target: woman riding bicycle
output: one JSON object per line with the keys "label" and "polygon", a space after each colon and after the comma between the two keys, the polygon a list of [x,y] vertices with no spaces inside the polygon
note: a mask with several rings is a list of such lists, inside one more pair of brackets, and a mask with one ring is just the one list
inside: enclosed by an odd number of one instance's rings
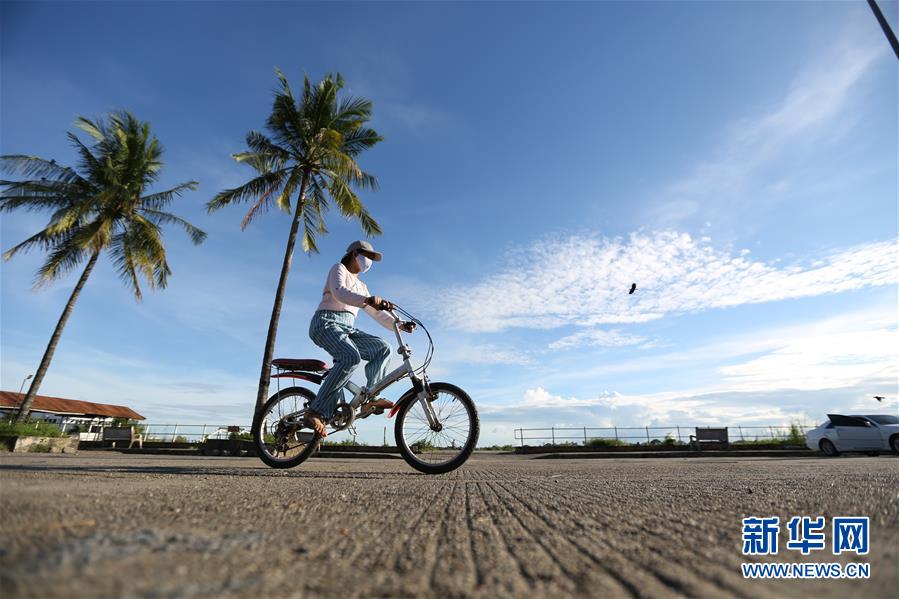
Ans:
{"label": "woman riding bicycle", "polygon": [[[321,385],[316,398],[305,415],[305,425],[311,427],[322,437],[327,436],[326,422],[332,418],[342,389],[362,359],[367,362],[365,370],[369,389],[385,375],[392,347],[384,340],[355,328],[355,319],[360,307],[386,328],[393,331],[394,319],[386,310],[392,309],[392,303],[378,296],[369,295],[368,287],[357,276],[368,271],[373,262],[381,260],[382,256],[366,241],[360,240],[351,243],[341,261],[330,269],[324,289],[322,299],[310,323],[309,334],[312,341],[333,356],[333,365]],[[387,399],[376,398],[362,405],[362,414],[393,408],[393,403]],[[414,322],[404,322],[399,327],[410,334],[415,328]]]}

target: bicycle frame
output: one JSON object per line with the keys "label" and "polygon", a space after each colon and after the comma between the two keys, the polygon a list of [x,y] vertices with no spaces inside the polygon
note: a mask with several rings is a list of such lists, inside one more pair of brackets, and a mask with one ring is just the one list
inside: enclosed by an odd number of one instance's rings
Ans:
{"label": "bicycle frame", "polygon": [[[430,427],[434,430],[439,430],[442,425],[428,398],[428,380],[424,371],[421,378],[417,376],[411,362],[411,349],[403,340],[399,326],[402,321],[393,310],[388,310],[394,320],[393,329],[398,345],[398,351],[403,357],[403,363],[385,376],[370,388],[363,388],[349,380],[342,388],[350,391],[353,395],[353,399],[348,403],[339,400],[337,407],[339,412],[344,406],[349,408],[348,412],[342,418],[346,419],[342,423],[337,416],[329,422],[338,431],[347,429],[353,424],[357,409],[366,401],[376,396],[385,389],[401,379],[408,377],[412,382],[413,388],[402,395],[396,403],[391,415],[395,413],[399,407],[410,401],[420,401]],[[304,376],[299,377],[314,382],[320,383],[317,374],[315,379]],[[299,415],[303,411],[297,411],[280,418],[285,418]],[[286,376],[297,375],[299,373],[291,373]]]}
{"label": "bicycle frame", "polygon": [[[389,312],[394,319],[393,329],[398,345],[398,351],[403,357],[403,363],[392,371],[386,374],[383,378],[368,389],[361,387],[350,381],[343,387],[353,393],[353,399],[348,403],[354,413],[363,402],[370,398],[375,397],[384,390],[396,382],[408,377],[412,380],[417,400],[421,402],[430,427],[440,427],[441,424],[435,412],[427,399],[426,384],[416,375],[410,359],[412,353],[411,349],[403,340],[399,326],[401,320],[392,309]],[[350,420],[347,427],[353,422]],[[426,374],[423,380],[427,380]]]}

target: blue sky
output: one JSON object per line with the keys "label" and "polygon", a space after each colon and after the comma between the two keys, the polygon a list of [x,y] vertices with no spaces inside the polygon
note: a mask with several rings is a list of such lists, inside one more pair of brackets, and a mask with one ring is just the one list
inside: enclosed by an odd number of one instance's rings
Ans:
{"label": "blue sky", "polygon": [[[405,306],[431,326],[437,345],[432,378],[453,381],[470,392],[482,410],[483,443],[510,443],[515,427],[815,423],[829,411],[897,411],[897,62],[865,2],[841,3],[88,3],[3,3],[0,48],[0,151],[74,161],[65,137],[76,115],[97,116],[122,107],[149,121],[166,150],[162,187],[195,178],[201,185],[174,208],[210,234],[199,248],[174,230],[166,237],[173,274],[169,287],[135,303],[106,262],[94,272],[72,316],[41,393],[132,406],[153,422],[244,423],[250,419],[263,342],[290,219],[274,212],[240,232],[241,207],[208,216],[202,206],[217,192],[245,181],[251,173],[228,157],[269,114],[277,66],[294,82],[340,70],[350,92],[374,101],[374,125],[386,140],[361,160],[380,179],[381,191],[363,196],[386,233],[373,241],[386,257],[365,276],[370,289]],[[2,389],[15,390],[37,363],[76,277],[34,292],[30,287],[41,256],[33,253],[2,264]],[[333,214],[318,256],[295,258],[276,353],[283,356],[323,356],[305,333],[327,271],[360,230]],[[23,213],[2,216],[3,250],[45,225],[48,215]],[[384,421],[366,423],[359,433],[379,440]],[[898,3],[880,2],[895,28]],[[387,334],[363,315],[360,327]]]}

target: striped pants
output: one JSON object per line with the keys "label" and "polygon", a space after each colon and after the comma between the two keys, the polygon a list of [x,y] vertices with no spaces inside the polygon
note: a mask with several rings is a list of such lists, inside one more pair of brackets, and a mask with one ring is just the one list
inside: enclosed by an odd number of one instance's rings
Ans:
{"label": "striped pants", "polygon": [[382,339],[354,328],[355,318],[351,312],[342,311],[317,310],[310,323],[309,335],[314,343],[329,353],[333,359],[333,365],[321,385],[316,398],[310,407],[328,420],[332,417],[344,386],[350,379],[354,370],[362,360],[368,361],[365,368],[368,388],[380,381],[386,373],[391,353],[391,346]]}

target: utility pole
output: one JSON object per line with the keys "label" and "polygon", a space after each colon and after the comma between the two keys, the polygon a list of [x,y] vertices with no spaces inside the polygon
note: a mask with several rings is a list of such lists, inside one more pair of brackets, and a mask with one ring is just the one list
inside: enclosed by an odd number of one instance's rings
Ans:
{"label": "utility pole", "polygon": [[899,42],[897,38],[876,2],[876,0],[868,0],[868,3],[892,48],[898,59],[899,59]]}

